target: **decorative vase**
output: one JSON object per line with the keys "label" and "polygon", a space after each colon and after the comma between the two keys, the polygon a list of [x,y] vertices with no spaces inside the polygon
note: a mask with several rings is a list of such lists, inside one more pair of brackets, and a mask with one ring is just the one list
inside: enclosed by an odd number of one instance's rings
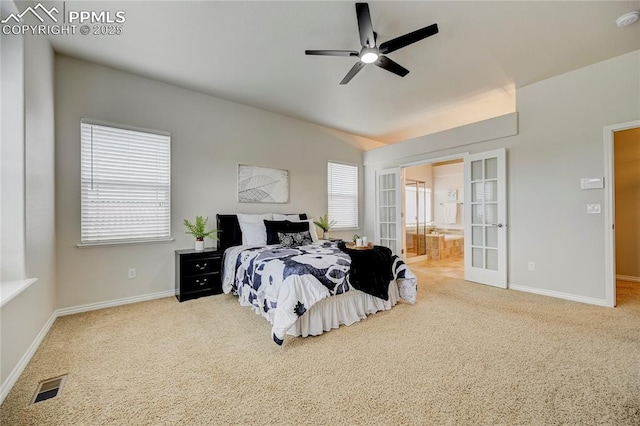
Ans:
{"label": "decorative vase", "polygon": [[323,234],[323,238],[324,240],[328,240],[329,238],[329,236],[328,231],[324,231]]}
{"label": "decorative vase", "polygon": [[204,249],[204,241],[202,240],[196,240],[195,243],[195,250],[198,251],[203,251]]}

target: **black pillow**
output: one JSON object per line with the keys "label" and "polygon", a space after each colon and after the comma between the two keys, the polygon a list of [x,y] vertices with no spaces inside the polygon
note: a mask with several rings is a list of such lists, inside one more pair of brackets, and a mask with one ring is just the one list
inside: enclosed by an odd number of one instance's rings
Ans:
{"label": "black pillow", "polygon": [[289,247],[294,247],[311,244],[313,242],[309,231],[290,233],[286,233],[278,232],[279,241],[282,246]]}
{"label": "black pillow", "polygon": [[264,220],[266,231],[267,241],[267,245],[280,244],[280,241],[278,237],[278,232],[285,233],[295,233],[300,232],[309,231],[309,222],[302,222],[280,221],[274,221]]}

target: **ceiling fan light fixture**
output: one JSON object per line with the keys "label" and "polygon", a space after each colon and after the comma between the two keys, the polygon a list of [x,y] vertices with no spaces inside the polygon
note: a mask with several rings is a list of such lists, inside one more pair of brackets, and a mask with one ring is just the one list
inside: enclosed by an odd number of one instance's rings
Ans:
{"label": "ceiling fan light fixture", "polygon": [[624,14],[615,20],[618,27],[624,27],[632,24],[636,22],[640,17],[640,11],[633,11]]}
{"label": "ceiling fan light fixture", "polygon": [[363,53],[360,57],[360,59],[362,62],[367,64],[375,62],[378,59],[379,55],[377,52],[373,51],[368,51]]}
{"label": "ceiling fan light fixture", "polygon": [[340,85],[345,85],[368,64],[372,64],[400,77],[405,77],[409,71],[385,55],[410,45],[438,33],[438,25],[435,23],[428,26],[400,36],[384,42],[377,46],[377,33],[373,30],[368,3],[356,3],[355,5],[360,41],[362,48],[359,52],[355,51],[339,50],[305,50],[305,55],[339,56],[352,57],[356,57],[360,60],[355,63],[345,76],[340,82]]}

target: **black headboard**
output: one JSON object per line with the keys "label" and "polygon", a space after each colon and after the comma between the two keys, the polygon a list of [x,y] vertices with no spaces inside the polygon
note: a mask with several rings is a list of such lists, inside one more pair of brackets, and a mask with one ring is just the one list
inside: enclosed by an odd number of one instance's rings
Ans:
{"label": "black headboard", "polygon": [[238,220],[236,215],[224,215],[218,214],[217,217],[218,243],[218,250],[224,250],[229,247],[243,244],[242,243],[242,235]]}
{"label": "black headboard", "polygon": [[[240,245],[242,244],[242,234],[236,214],[217,214],[218,250],[224,250],[230,247]],[[299,214],[300,220],[307,220],[307,215],[305,214]]]}

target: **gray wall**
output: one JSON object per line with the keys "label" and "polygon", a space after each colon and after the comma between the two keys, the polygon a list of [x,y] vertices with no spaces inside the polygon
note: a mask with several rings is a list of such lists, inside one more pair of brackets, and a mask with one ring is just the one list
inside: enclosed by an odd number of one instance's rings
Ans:
{"label": "gray wall", "polygon": [[[464,229],[464,211],[463,204],[459,204],[464,200],[464,189],[463,162],[450,164],[438,165],[432,167],[433,183],[434,223],[436,228],[453,229]],[[456,223],[444,223],[444,204],[452,202],[446,199],[446,190],[457,190],[456,210],[457,208]]]}
{"label": "gray wall", "polygon": [[[2,92],[1,105],[1,136],[2,144],[0,145],[1,181],[0,189],[2,198],[0,220],[1,227],[0,252],[1,256],[0,281],[20,280],[25,278],[25,266],[24,205],[25,201],[24,174],[25,155],[24,136],[24,36],[4,36],[0,38],[2,59],[1,64],[1,87]],[[4,10],[11,4],[2,2],[2,16],[6,16]]]}
{"label": "gray wall", "polygon": [[[24,104],[15,109],[23,109],[24,115],[19,124],[24,126],[23,140],[18,141],[24,155],[24,172],[14,172],[7,181],[21,189],[20,197],[24,200],[23,218],[13,223],[13,231],[22,235],[24,245],[22,254],[26,277],[39,280],[1,308],[1,380],[4,388],[7,379],[42,331],[56,309],[55,273],[54,172],[54,96],[53,88],[54,54],[45,37],[25,36],[24,41],[24,83],[19,89],[24,91]],[[2,62],[5,62],[4,42],[13,36],[3,36]],[[8,201],[3,191],[2,198],[3,207]],[[7,260],[3,250],[3,262]],[[3,138],[3,149],[7,141]],[[3,86],[3,102],[5,95]]]}
{"label": "gray wall", "polygon": [[[192,238],[184,234],[183,219],[203,215],[215,223],[215,213],[304,212],[316,217],[327,212],[326,168],[328,159],[362,165],[362,152],[349,142],[358,143],[357,138],[296,120],[109,68],[63,56],[56,56],[56,203],[58,307],[65,308],[172,290],[174,286],[174,250],[193,247]],[[79,124],[82,117],[114,123],[171,132],[172,141],[172,232],[176,242],[89,248],[77,248],[80,238],[80,139]],[[286,204],[241,204],[237,202],[237,167],[239,163],[290,170],[290,202]],[[128,268],[137,268],[137,279],[127,279]]]}
{"label": "gray wall", "polygon": [[[577,300],[600,303],[605,301],[605,223],[603,214],[586,214],[587,203],[600,203],[604,209],[604,190],[579,190],[579,178],[604,176],[604,147],[603,126],[635,120],[640,117],[640,50],[528,86],[517,90],[518,135],[508,136],[505,117],[417,139],[393,146],[376,149],[365,153],[365,211],[373,211],[375,171],[408,162],[466,152],[475,153],[502,147],[507,147],[508,205],[508,280],[510,284],[549,294],[568,295]],[[374,217],[368,213],[365,217],[365,233],[373,234]],[[494,127],[496,134],[503,133],[508,137],[491,140],[486,137]],[[527,271],[528,261],[536,261],[536,271]],[[478,137],[473,141],[474,132]]]}

